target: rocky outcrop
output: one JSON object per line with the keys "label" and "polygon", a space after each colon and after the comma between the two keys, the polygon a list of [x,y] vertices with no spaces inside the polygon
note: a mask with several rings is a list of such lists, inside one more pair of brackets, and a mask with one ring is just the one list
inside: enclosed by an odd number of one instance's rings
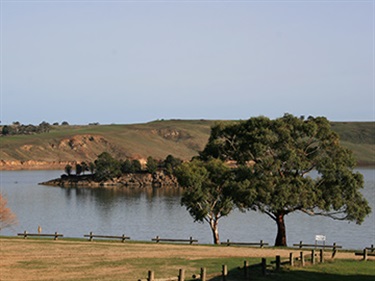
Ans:
{"label": "rocky outcrop", "polygon": [[136,187],[145,187],[150,186],[155,187],[172,186],[177,187],[178,185],[177,179],[173,175],[168,175],[163,171],[159,171],[153,174],[147,173],[126,173],[119,177],[104,181],[96,181],[94,175],[82,175],[78,176],[74,175],[63,175],[59,178],[40,183],[42,185],[56,186],[65,187],[107,187],[111,186]]}

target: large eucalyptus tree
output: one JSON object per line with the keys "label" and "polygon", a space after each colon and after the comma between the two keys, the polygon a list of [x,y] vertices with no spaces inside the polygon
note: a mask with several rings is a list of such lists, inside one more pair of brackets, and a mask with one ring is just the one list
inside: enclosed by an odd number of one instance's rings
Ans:
{"label": "large eucalyptus tree", "polygon": [[[292,212],[300,211],[310,215],[320,215],[330,217],[334,219],[354,221],[360,224],[371,211],[368,203],[359,191],[363,186],[363,178],[360,173],[353,171],[355,164],[351,151],[341,146],[338,135],[331,130],[329,121],[323,117],[317,117],[299,118],[286,113],[283,117],[274,120],[264,117],[255,117],[245,121],[219,124],[213,127],[208,143],[200,155],[203,160],[207,160],[213,157],[226,161],[234,161],[238,167],[235,169],[237,186],[232,187],[232,193],[238,206],[263,212],[273,219],[277,225],[277,234],[274,246],[287,246],[286,229],[284,217]],[[318,176],[311,176],[312,171],[316,172]]]}

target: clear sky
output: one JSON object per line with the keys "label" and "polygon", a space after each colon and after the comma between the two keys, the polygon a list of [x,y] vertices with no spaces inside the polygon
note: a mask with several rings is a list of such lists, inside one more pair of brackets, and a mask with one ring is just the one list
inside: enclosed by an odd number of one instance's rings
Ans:
{"label": "clear sky", "polygon": [[90,122],[125,124],[146,122],[158,119],[244,119],[261,115],[273,118],[289,113],[299,116],[325,116],[332,121],[375,121],[374,58],[374,1],[302,1],[73,1],[31,1],[1,0],[1,122],[7,124],[18,121],[24,124],[38,124],[44,120],[50,123],[67,121],[71,124],[86,124]]}

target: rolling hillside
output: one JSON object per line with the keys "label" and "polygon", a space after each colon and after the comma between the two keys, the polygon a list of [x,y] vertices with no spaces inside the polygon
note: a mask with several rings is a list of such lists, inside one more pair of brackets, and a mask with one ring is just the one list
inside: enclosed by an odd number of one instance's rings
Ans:
{"label": "rolling hillside", "polygon": [[[203,149],[208,139],[211,126],[217,121],[201,120],[169,120],[167,121],[156,121],[142,124],[120,125],[96,125],[74,126],[53,126],[51,132],[41,134],[5,136],[0,137],[0,169],[62,169],[68,162],[81,161],[93,161],[101,152],[106,151],[119,158],[131,158],[144,159],[150,156],[159,159],[163,159],[169,154],[187,160]],[[375,122],[333,122],[332,127],[340,136],[343,145],[353,150],[359,165],[375,165]]]}

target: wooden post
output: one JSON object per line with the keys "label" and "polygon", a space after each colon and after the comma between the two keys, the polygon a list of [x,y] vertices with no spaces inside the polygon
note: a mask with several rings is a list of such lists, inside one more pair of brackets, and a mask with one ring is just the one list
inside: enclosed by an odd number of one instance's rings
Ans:
{"label": "wooden post", "polygon": [[260,248],[263,248],[264,245],[263,240],[260,240]]}
{"label": "wooden post", "polygon": [[262,258],[262,264],[261,262],[262,266],[262,275],[265,276],[266,274],[266,267],[267,265],[266,258]]}
{"label": "wooden post", "polygon": [[301,267],[305,266],[305,263],[304,254],[302,250],[300,253],[301,266],[303,266]]}
{"label": "wooden post", "polygon": [[311,262],[313,266],[315,263],[315,251],[314,248],[311,252]]}
{"label": "wooden post", "polygon": [[320,249],[320,263],[324,263],[324,250],[322,249]]}
{"label": "wooden post", "polygon": [[228,271],[227,269],[227,265],[222,265],[222,280],[225,281],[227,280]]}
{"label": "wooden post", "polygon": [[304,242],[300,241],[299,246],[300,249],[302,249],[302,245],[303,243]]}
{"label": "wooden post", "polygon": [[184,269],[180,269],[179,272],[178,281],[184,281],[185,279],[185,270]]}
{"label": "wooden post", "polygon": [[159,236],[156,236],[156,243],[159,243]]}
{"label": "wooden post", "polygon": [[58,240],[58,232],[55,232],[54,240]]}
{"label": "wooden post", "polygon": [[201,278],[201,281],[206,281],[206,268],[201,268],[201,276],[200,274]]}
{"label": "wooden post", "polygon": [[93,232],[90,232],[90,234],[89,241],[93,241]]}
{"label": "wooden post", "polygon": [[276,258],[276,271],[279,271],[281,266],[281,260],[280,255],[277,255]]}
{"label": "wooden post", "polygon": [[337,252],[337,250],[336,243],[333,243],[333,249],[332,256],[332,260],[334,258]]}
{"label": "wooden post", "polygon": [[244,274],[245,280],[248,276],[248,269],[249,265],[248,261],[245,260],[244,263]]}
{"label": "wooden post", "polygon": [[193,237],[190,237],[190,245],[193,244]]}
{"label": "wooden post", "polygon": [[24,239],[27,239],[27,231],[25,229],[24,234]]}
{"label": "wooden post", "polygon": [[367,261],[367,249],[365,248],[363,252],[363,260],[366,261]]}
{"label": "wooden post", "polygon": [[150,281],[154,281],[154,271],[150,271],[152,270],[148,271],[148,276],[147,280]]}
{"label": "wooden post", "polygon": [[294,265],[294,257],[292,251],[289,255],[289,262],[291,267],[295,266]]}
{"label": "wooden post", "polygon": [[231,240],[227,239],[227,246],[230,246],[230,241]]}

